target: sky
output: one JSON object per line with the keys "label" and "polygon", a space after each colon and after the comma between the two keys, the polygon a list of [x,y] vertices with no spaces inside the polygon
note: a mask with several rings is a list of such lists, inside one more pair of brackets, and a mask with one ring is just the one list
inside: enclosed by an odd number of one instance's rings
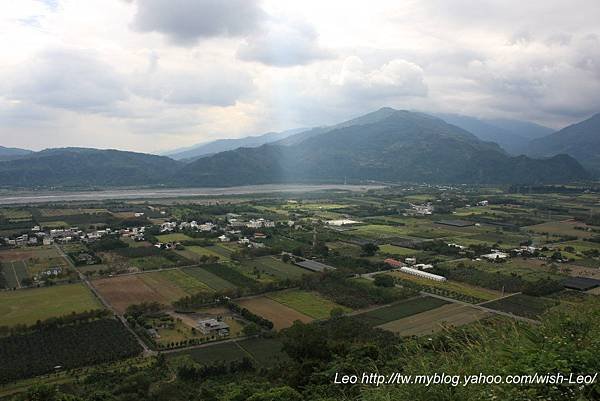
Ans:
{"label": "sky", "polygon": [[600,0],[326,0],[20,0],[0,2],[0,145],[33,149],[74,146],[121,149],[155,153],[221,138],[233,138],[295,128],[333,124],[386,106],[428,112],[458,113],[485,118],[511,118],[532,121],[557,129],[600,112]]}

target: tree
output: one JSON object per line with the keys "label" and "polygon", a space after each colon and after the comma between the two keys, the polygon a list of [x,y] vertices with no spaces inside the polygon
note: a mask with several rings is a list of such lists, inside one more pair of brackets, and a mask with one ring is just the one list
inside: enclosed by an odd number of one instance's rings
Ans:
{"label": "tree", "polygon": [[244,326],[242,330],[243,334],[246,336],[250,336],[257,335],[260,331],[260,329],[258,325],[252,322],[250,322],[250,323]]}
{"label": "tree", "polygon": [[366,244],[365,244],[361,247],[362,251],[362,255],[367,256],[374,256],[377,251],[379,250],[379,246],[373,243],[368,243]]}
{"label": "tree", "polygon": [[383,274],[381,274],[374,277],[374,285],[380,287],[394,287],[395,283],[395,281],[393,277],[389,275]]}

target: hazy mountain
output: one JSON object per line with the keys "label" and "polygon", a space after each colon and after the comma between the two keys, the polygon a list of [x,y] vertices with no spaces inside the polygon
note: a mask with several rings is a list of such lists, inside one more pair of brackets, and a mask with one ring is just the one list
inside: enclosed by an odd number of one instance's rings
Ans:
{"label": "hazy mountain", "polygon": [[279,145],[292,145],[300,143],[308,138],[326,133],[336,129],[359,125],[363,125],[375,123],[383,120],[396,112],[396,110],[388,107],[384,107],[378,110],[350,120],[331,126],[316,127],[309,130],[305,130],[289,137],[276,142]]}
{"label": "hazy mountain", "polygon": [[198,160],[183,167],[179,174],[179,181],[199,186],[234,185],[319,180],[362,180],[482,183],[530,183],[563,182],[587,177],[585,170],[572,158],[564,155],[542,160],[535,160],[524,156],[510,157],[503,152],[497,144],[482,141],[469,132],[442,120],[425,114],[385,108],[351,121],[358,122],[355,126],[347,122],[319,133],[309,131],[301,133],[279,142],[251,149],[241,148]]}
{"label": "hazy mountain", "polygon": [[32,151],[24,149],[17,148],[13,148],[0,146],[0,161],[3,160],[9,160],[17,158],[33,153]]}
{"label": "hazy mountain", "polygon": [[222,186],[292,182],[342,181],[346,178],[352,181],[361,180],[425,182],[436,183],[556,183],[588,178],[587,173],[576,160],[564,154],[540,161],[525,156],[511,157],[495,143],[482,141],[470,132],[427,114],[385,108],[331,127],[324,127],[302,132],[280,141],[255,147],[243,147],[200,158],[190,163],[179,162],[167,157],[131,152],[77,148],[50,149],[25,155],[15,160],[0,161],[0,187],[89,187],[157,185],[178,186]]}
{"label": "hazy mountain", "polygon": [[257,147],[269,143],[277,141],[306,130],[306,128],[301,128],[277,132],[271,132],[257,136],[251,136],[234,139],[221,139],[201,144],[195,145],[191,147],[174,150],[163,154],[176,160],[193,159],[243,147]]}
{"label": "hazy mountain", "polygon": [[570,155],[576,159],[585,167],[592,171],[596,174],[600,174],[600,112],[581,122],[566,127],[556,132],[542,138],[536,139],[530,142],[529,149],[529,154],[540,157],[546,157],[561,153]]}
{"label": "hazy mountain", "polygon": [[449,123],[464,129],[472,133],[482,140],[498,143],[501,147],[509,153],[515,155],[526,154],[528,145],[530,140],[536,138],[547,135],[553,132],[551,129],[537,124],[515,120],[501,119],[481,119],[473,117],[455,114],[435,114],[440,118]]}
{"label": "hazy mountain", "polygon": [[62,148],[46,150],[30,154],[14,160],[0,162],[0,187],[77,187],[108,186],[129,186],[168,183],[169,179],[177,170],[179,163],[167,157],[113,150],[103,150],[80,148]]}

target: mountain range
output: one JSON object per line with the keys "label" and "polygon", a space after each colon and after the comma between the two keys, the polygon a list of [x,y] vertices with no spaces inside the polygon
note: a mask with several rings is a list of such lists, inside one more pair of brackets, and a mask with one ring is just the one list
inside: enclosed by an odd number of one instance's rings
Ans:
{"label": "mountain range", "polygon": [[528,154],[535,157],[547,157],[558,153],[568,154],[576,159],[586,168],[596,175],[600,175],[600,112],[590,118],[583,121],[566,127],[550,135],[530,142],[528,150]]}
{"label": "mountain range", "polygon": [[256,136],[250,136],[234,139],[220,139],[213,141],[192,146],[191,147],[178,149],[161,154],[176,160],[191,160],[242,147],[257,147],[267,143],[275,142],[307,130],[304,128],[299,128],[280,132],[271,132]]}
{"label": "mountain range", "polygon": [[33,153],[32,151],[24,149],[16,148],[12,148],[0,146],[0,161],[5,160],[10,160],[22,157],[23,156]]}
{"label": "mountain range", "polygon": [[455,114],[435,114],[440,118],[449,123],[464,129],[472,133],[480,139],[486,141],[491,141],[499,144],[504,150],[513,155],[527,154],[529,144],[531,140],[544,137],[554,132],[552,129],[533,123],[522,121],[506,119],[481,119],[473,117]]}
{"label": "mountain range", "polygon": [[[562,131],[532,141],[526,150],[541,157],[536,159],[525,155],[513,156],[494,141],[482,140],[483,130],[476,127],[495,127],[497,132],[510,132],[519,137],[543,135],[544,127],[533,129],[527,135],[518,130],[528,128],[510,121],[501,123],[460,117],[460,127],[441,118],[417,112],[383,108],[333,126],[291,131],[235,140],[226,140],[205,144],[201,154],[184,153],[195,149],[184,150],[177,153],[182,160],[141,153],[80,148],[60,148],[25,154],[15,159],[0,161],[0,186],[9,188],[106,187],[139,186],[144,185],[178,187],[224,186],[296,182],[317,182],[368,181],[494,184],[529,184],[562,183],[590,178],[589,174],[573,157],[560,150],[538,150],[537,144],[551,137],[562,139]],[[594,121],[566,128],[571,143],[577,142],[581,132],[596,127]],[[240,143],[248,146],[222,151],[218,150]],[[479,135],[463,128],[469,124]],[[593,151],[587,155],[593,161]]]}

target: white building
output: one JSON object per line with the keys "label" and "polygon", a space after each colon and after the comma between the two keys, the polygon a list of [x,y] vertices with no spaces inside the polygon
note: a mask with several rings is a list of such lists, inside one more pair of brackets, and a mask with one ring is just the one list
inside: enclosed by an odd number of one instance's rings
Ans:
{"label": "white building", "polygon": [[445,281],[447,280],[444,276],[437,275],[423,271],[412,268],[406,267],[401,267],[399,270],[404,273],[410,274],[416,276],[428,279],[435,281]]}

